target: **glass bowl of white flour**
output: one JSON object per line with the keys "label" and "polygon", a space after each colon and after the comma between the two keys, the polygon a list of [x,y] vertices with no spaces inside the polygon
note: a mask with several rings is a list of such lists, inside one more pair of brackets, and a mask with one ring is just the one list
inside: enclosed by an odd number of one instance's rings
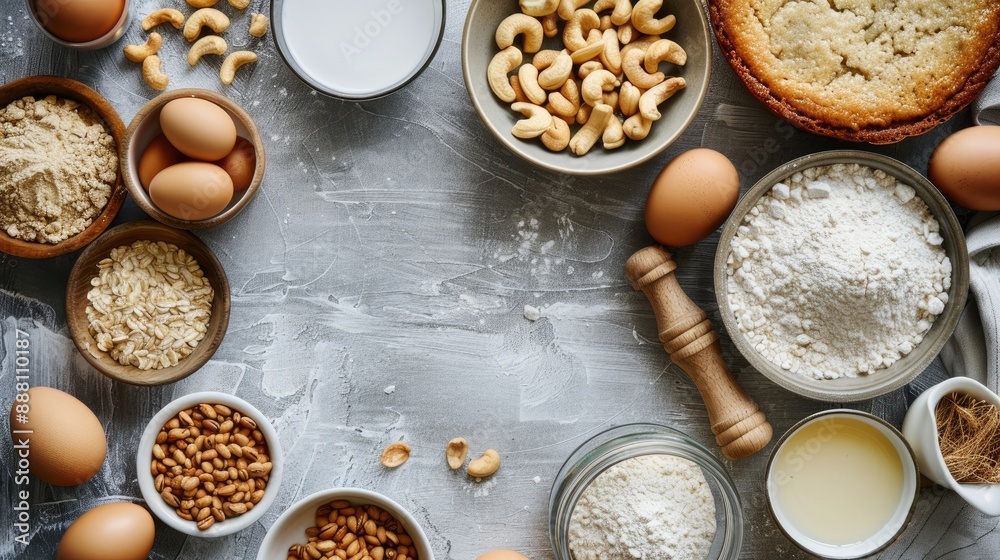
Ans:
{"label": "glass bowl of white flour", "polygon": [[720,462],[705,448],[682,433],[667,427],[653,424],[629,424],[610,429],[593,437],[573,452],[556,477],[550,496],[549,513],[550,536],[557,560],[698,560],[738,560],[743,538],[743,516],[741,504],[735,485]]}
{"label": "glass bowl of white flour", "polygon": [[864,151],[846,150],[812,154],[785,164],[761,179],[741,200],[723,230],[715,260],[715,289],[722,319],[736,347],[754,368],[785,389],[816,400],[845,402],[869,399],[902,387],[929,366],[953,332],[964,307],[968,290],[968,257],[963,234],[953,210],[936,188],[921,174],[892,158]]}

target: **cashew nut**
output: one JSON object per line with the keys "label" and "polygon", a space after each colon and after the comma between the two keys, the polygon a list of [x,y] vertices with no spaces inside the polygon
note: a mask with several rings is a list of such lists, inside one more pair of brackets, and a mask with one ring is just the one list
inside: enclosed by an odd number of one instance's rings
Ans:
{"label": "cashew nut", "polygon": [[657,35],[665,33],[674,27],[676,20],[675,15],[669,15],[660,19],[656,19],[656,14],[663,5],[663,0],[639,0],[632,9],[631,20],[635,28],[642,33],[649,35]]}
{"label": "cashew nut", "polygon": [[540,17],[547,16],[556,12],[560,4],[560,0],[520,0],[519,4],[523,13],[529,16]]}
{"label": "cashew nut", "polygon": [[600,59],[605,68],[615,74],[621,73],[622,59],[619,40],[616,31],[612,29],[609,29],[604,32],[603,39],[604,48],[600,54]]}
{"label": "cashew nut", "polygon": [[557,9],[558,16],[565,20],[570,20],[578,9],[592,1],[590,0],[561,0]]}
{"label": "cashew nut", "polygon": [[218,36],[210,35],[202,38],[195,42],[189,50],[187,59],[190,66],[195,66],[202,56],[210,54],[221,55],[225,53],[228,47],[226,41]]}
{"label": "cashew nut", "polygon": [[477,478],[482,478],[487,477],[497,472],[500,466],[500,456],[494,449],[487,449],[481,457],[469,463],[467,471],[470,476]]}
{"label": "cashew nut", "polygon": [[196,9],[213,7],[215,5],[220,1],[218,0],[186,0],[187,4]]}
{"label": "cashew nut", "polygon": [[579,156],[586,154],[596,143],[601,138],[609,120],[613,117],[613,110],[610,106],[603,104],[598,104],[593,109],[587,122],[583,126],[572,138],[570,142],[569,147],[572,153]]}
{"label": "cashew nut", "polygon": [[619,91],[619,108],[622,114],[626,117],[630,117],[638,112],[638,106],[642,91],[630,83],[632,82],[624,81]]}
{"label": "cashew nut", "polygon": [[582,102],[580,108],[575,118],[576,123],[583,125],[587,123],[590,117],[593,107]]}
{"label": "cashew nut", "polygon": [[583,81],[581,89],[582,97],[583,101],[592,106],[603,103],[604,93],[612,91],[621,84],[615,76],[610,71],[601,69],[590,73]]}
{"label": "cashew nut", "polygon": [[218,10],[213,8],[203,8],[194,12],[188,19],[184,27],[183,34],[186,39],[190,42],[194,42],[201,33],[202,27],[206,26],[216,33],[220,33],[226,30],[230,25],[230,20],[225,14]]}
{"label": "cashew nut", "polygon": [[561,118],[553,118],[553,127],[541,135],[541,140],[544,146],[548,149],[555,152],[559,152],[565,149],[569,145],[571,134],[569,124]]}
{"label": "cashew nut", "polygon": [[143,30],[147,31],[163,23],[169,22],[175,29],[180,29],[184,23],[185,19],[183,14],[178,10],[170,8],[163,8],[155,11],[146,16],[142,21],[141,25]]}
{"label": "cashew nut", "polygon": [[468,453],[468,442],[462,437],[450,440],[446,448],[446,459],[450,469],[455,470],[461,468],[465,461]]}
{"label": "cashew nut", "polygon": [[643,118],[653,121],[661,119],[661,114],[658,109],[658,105],[675,94],[686,86],[686,82],[684,78],[672,77],[643,93],[640,98],[639,105],[639,112]]}
{"label": "cashew nut", "polygon": [[519,68],[518,73],[519,84],[523,92],[530,102],[536,105],[543,105],[548,97],[546,92],[538,83],[538,76],[539,72],[537,68],[530,64],[524,64]]}
{"label": "cashew nut", "polygon": [[235,9],[242,10],[248,7],[250,3],[250,0],[228,0],[229,5]]}
{"label": "cashew nut", "polygon": [[624,24],[630,20],[633,8],[630,0],[598,0],[593,9],[598,13],[607,9],[612,8],[611,20],[613,24],[619,26]]}
{"label": "cashew nut", "polygon": [[645,119],[641,114],[637,113],[626,119],[623,125],[623,129],[626,136],[633,140],[641,140],[647,137],[651,129],[652,121]]}
{"label": "cashew nut", "polygon": [[594,71],[599,70],[604,68],[601,62],[597,61],[589,61],[582,64],[578,70],[578,76],[582,79],[586,79],[587,76]]}
{"label": "cashew nut", "polygon": [[578,113],[581,101],[580,98],[579,87],[575,80],[569,79],[564,84],[559,91],[550,93],[548,97],[551,106],[555,113],[560,116],[573,118]]}
{"label": "cashew nut", "polygon": [[547,90],[551,91],[559,89],[572,74],[573,66],[573,61],[569,53],[564,49],[547,68],[540,73],[538,78],[538,82],[541,87]]}
{"label": "cashew nut", "polygon": [[618,33],[619,40],[622,45],[627,45],[634,39],[638,38],[639,33],[630,21],[619,26]]}
{"label": "cashew nut", "polygon": [[687,57],[686,51],[678,44],[668,39],[660,39],[650,45],[645,54],[644,65],[647,72],[652,73],[656,71],[660,62],[663,61],[680,66],[682,66],[686,63]]}
{"label": "cashew nut", "polygon": [[613,28],[614,24],[612,23],[610,15],[604,15],[600,17],[600,23],[599,30],[602,32]]}
{"label": "cashew nut", "polygon": [[488,81],[492,90],[497,97],[506,103],[514,102],[516,95],[507,77],[509,73],[519,66],[522,60],[522,53],[517,47],[511,46],[502,50],[495,55],[488,66]]}
{"label": "cashew nut", "polygon": [[566,48],[571,52],[578,50],[587,46],[588,42],[586,38],[590,31],[595,29],[599,30],[600,24],[600,19],[595,11],[588,9],[581,9],[576,11],[568,21],[563,32],[563,42]]}
{"label": "cashew nut", "polygon": [[380,463],[387,468],[396,468],[408,461],[411,450],[411,446],[403,442],[394,442],[385,448],[381,456]]}
{"label": "cashew nut", "polygon": [[517,121],[512,130],[512,134],[516,137],[524,139],[538,137],[554,126],[552,115],[542,107],[529,103],[516,102],[512,104],[511,109],[519,113],[528,118]]}
{"label": "cashew nut", "polygon": [[268,18],[262,14],[253,13],[251,17],[249,30],[249,34],[254,37],[261,38],[266,34],[268,26]]}
{"label": "cashew nut", "polygon": [[556,36],[559,34],[558,17],[556,13],[552,13],[541,18],[543,29],[545,36],[551,38]]}
{"label": "cashew nut", "polygon": [[229,85],[235,80],[235,72],[241,67],[246,64],[252,63],[258,61],[258,56],[254,53],[250,51],[236,51],[227,56],[220,69],[220,78],[223,84]]}
{"label": "cashew nut", "polygon": [[531,63],[540,71],[550,66],[559,55],[560,51],[549,49],[539,51],[533,57]]}
{"label": "cashew nut", "polygon": [[520,85],[520,81],[517,74],[510,76],[509,81],[511,87],[514,91],[515,95],[514,101],[521,102],[528,102],[528,99],[526,95]]}
{"label": "cashew nut", "polygon": [[626,139],[621,121],[617,117],[613,116],[609,120],[602,135],[602,141],[605,149],[610,150],[620,147],[624,144]]}
{"label": "cashew nut", "polygon": [[636,38],[628,44],[621,47],[621,54],[623,58],[632,50],[639,49],[644,53],[646,52],[651,45],[660,39],[660,36],[656,35],[652,36],[643,36]]}
{"label": "cashew nut", "polygon": [[146,57],[142,62],[142,75],[147,84],[153,89],[157,91],[161,91],[165,90],[169,82],[169,78],[161,71],[161,58],[154,54]]}
{"label": "cashew nut", "polygon": [[510,15],[501,22],[496,31],[495,36],[496,43],[501,50],[512,46],[517,35],[524,34],[524,52],[533,53],[540,50],[544,37],[544,31],[541,22],[533,17],[519,13]]}
{"label": "cashew nut", "polygon": [[141,45],[127,45],[123,50],[127,59],[133,62],[141,62],[151,55],[157,53],[162,43],[162,36],[156,32],[154,32],[149,35],[145,44]]}
{"label": "cashew nut", "polygon": [[651,73],[647,73],[643,66],[643,61],[645,57],[645,52],[641,49],[637,48],[630,51],[625,54],[623,59],[622,68],[627,78],[631,82],[637,87],[644,89],[649,89],[659,84],[665,80],[665,75],[661,72]]}
{"label": "cashew nut", "polygon": [[602,98],[603,103],[612,107],[613,111],[618,111],[619,96],[619,92],[616,90],[608,92],[605,92]]}
{"label": "cashew nut", "polygon": [[[575,64],[579,64],[591,60],[598,56],[605,50],[604,40],[598,40],[578,50],[574,51],[570,56]],[[615,40],[617,43],[617,38]]]}

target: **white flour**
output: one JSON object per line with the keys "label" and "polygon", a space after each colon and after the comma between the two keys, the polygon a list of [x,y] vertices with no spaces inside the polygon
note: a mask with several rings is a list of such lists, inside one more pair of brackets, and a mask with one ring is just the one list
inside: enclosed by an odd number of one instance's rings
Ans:
{"label": "white flour", "polygon": [[599,475],[585,490],[572,511],[569,528],[568,543],[575,560],[701,560],[707,557],[716,533],[715,505],[712,492],[700,468],[694,462],[668,455],[648,455],[628,459],[612,466]]}
{"label": "white flour", "polygon": [[938,223],[912,188],[879,170],[857,165],[836,165],[807,169],[774,186],[747,215],[732,243],[729,257],[727,289],[730,305],[746,338],[762,356],[783,368],[819,379],[854,377],[888,367],[918,345],[946,304],[951,281],[951,264],[943,248]]}

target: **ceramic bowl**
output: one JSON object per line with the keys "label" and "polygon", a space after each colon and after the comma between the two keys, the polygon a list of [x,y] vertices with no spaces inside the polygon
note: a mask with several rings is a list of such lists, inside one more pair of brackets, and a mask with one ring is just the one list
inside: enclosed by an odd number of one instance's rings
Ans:
{"label": "ceramic bowl", "polygon": [[[136,465],[141,494],[155,516],[172,528],[187,535],[206,538],[216,538],[236,533],[256,523],[274,502],[280,488],[283,470],[283,460],[277,432],[264,415],[247,401],[226,393],[214,392],[200,392],[181,397],[164,406],[150,421],[143,432],[138,446]],[[199,530],[194,522],[179,517],[173,508],[164,501],[156,490],[154,477],[151,473],[150,465],[153,459],[152,450],[161,428],[181,411],[203,403],[224,405],[232,410],[254,419],[266,442],[272,467],[262,499],[247,513],[215,523],[205,531]]]}
{"label": "ceramic bowl", "polygon": [[[846,402],[870,399],[897,389],[910,382],[932,362],[955,329],[967,298],[969,282],[969,261],[963,232],[951,207],[941,194],[924,176],[897,160],[874,153],[852,150],[842,150],[817,153],[799,158],[779,167],[761,179],[743,196],[724,227],[715,257],[714,272],[715,295],[724,324],[736,347],[755,369],[777,384],[797,394],[821,401]],[[920,343],[907,355],[886,368],[867,375],[829,380],[819,380],[783,369],[758,353],[739,329],[727,295],[727,260],[733,239],[745,216],[775,184],[804,169],[838,163],[862,165],[881,170],[913,188],[939,223],[944,241],[943,247],[952,264],[952,279],[948,302]]]}
{"label": "ceramic bowl", "polygon": [[[648,137],[641,141],[628,140],[622,147],[608,151],[597,145],[585,156],[575,156],[568,149],[558,153],[547,150],[538,139],[522,140],[511,135],[512,126],[522,117],[494,95],[487,81],[487,67],[498,50],[495,38],[496,28],[507,16],[521,12],[517,0],[472,0],[467,14],[462,42],[462,61],[464,78],[473,105],[490,132],[506,147],[524,159],[546,169],[574,175],[600,175],[625,170],[647,161],[659,154],[677,140],[694,119],[706,94],[711,73],[712,41],[703,5],[699,0],[678,0],[662,10],[676,15],[677,25],[663,36],[678,43],[687,51],[687,63],[675,72],[687,81],[686,87],[660,106],[663,117],[654,123]],[[563,49],[561,36],[545,40],[542,49]],[[524,62],[529,64],[532,55],[526,54]],[[523,45],[519,36],[514,44]]]}
{"label": "ceramic bowl", "polygon": [[[104,120],[108,131],[114,139],[116,147],[120,146],[126,129],[117,113],[104,97],[82,83],[65,78],[53,76],[32,76],[11,82],[0,87],[0,108],[6,107],[9,103],[27,96],[32,96],[37,99],[50,95],[76,100],[88,106]],[[66,254],[80,249],[98,237],[109,225],[120,209],[126,197],[126,191],[119,172],[108,201],[101,213],[96,216],[90,226],[75,236],[55,244],[28,242],[9,236],[0,228],[0,251],[19,257],[32,258],[48,258]]]}
{"label": "ceramic bowl", "polygon": [[[178,89],[161,94],[141,108],[126,129],[119,156],[122,174],[129,193],[144,212],[157,221],[177,229],[196,230],[218,226],[232,219],[246,207],[256,194],[263,180],[266,166],[266,156],[262,139],[253,120],[246,111],[229,98],[209,90],[197,89]],[[147,145],[162,132],[159,121],[160,111],[166,103],[179,98],[197,98],[209,101],[223,108],[235,122],[237,135],[250,141],[254,147],[256,164],[252,182],[247,189],[235,192],[233,198],[224,210],[211,218],[199,220],[187,220],[174,217],[157,208],[139,181],[138,162]]]}
{"label": "ceramic bowl", "polygon": [[[172,383],[195,372],[209,360],[222,342],[228,326],[230,307],[230,287],[223,267],[209,248],[191,233],[169,227],[148,220],[128,223],[110,229],[83,252],[71,270],[67,287],[66,302],[67,325],[74,343],[85,359],[98,371],[115,380],[131,384],[148,386]],[[145,371],[130,365],[122,365],[97,348],[97,343],[90,333],[86,309],[88,303],[87,294],[92,288],[90,281],[97,273],[98,263],[109,255],[112,249],[133,243],[138,240],[162,241],[176,245],[194,257],[215,291],[207,333],[192,353],[173,366]]]}
{"label": "ceramic bowl", "polygon": [[337,500],[345,500],[355,505],[374,505],[386,511],[402,525],[412,540],[415,549],[420,560],[434,560],[434,555],[426,535],[416,520],[407,510],[391,499],[375,492],[357,488],[338,488],[317,492],[296,502],[281,515],[269,529],[259,549],[256,560],[270,560],[286,557],[291,545],[307,543],[306,529],[314,526],[317,508]]}
{"label": "ceramic bowl", "polygon": [[124,9],[119,19],[111,29],[103,35],[92,40],[83,42],[74,42],[63,39],[53,34],[43,24],[56,13],[65,2],[64,1],[26,0],[27,12],[44,35],[57,44],[77,50],[94,50],[104,48],[118,41],[127,30],[131,19],[134,2],[130,0],[124,0]]}
{"label": "ceramic bowl", "polygon": [[993,517],[1000,516],[1000,485],[990,484],[960,484],[955,480],[944,461],[939,443],[936,419],[936,412],[938,404],[942,398],[953,392],[963,393],[988,402],[1000,409],[1000,397],[979,382],[967,377],[953,377],[934,386],[923,393],[910,405],[903,423],[903,433],[913,448],[922,473],[938,485],[951,489],[971,505],[985,514]]}

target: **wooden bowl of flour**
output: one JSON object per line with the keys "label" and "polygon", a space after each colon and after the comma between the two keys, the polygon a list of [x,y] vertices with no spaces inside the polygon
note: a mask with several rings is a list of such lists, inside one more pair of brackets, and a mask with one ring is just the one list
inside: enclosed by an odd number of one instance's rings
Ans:
{"label": "wooden bowl of flour", "polygon": [[[29,96],[39,99],[52,95],[77,101],[91,108],[104,122],[106,129],[114,139],[116,155],[124,135],[125,127],[119,116],[107,100],[91,88],[75,80],[54,76],[33,76],[11,82],[0,87],[0,109],[14,101]],[[126,197],[126,190],[117,166],[113,171],[118,174],[107,203],[86,229],[70,238],[55,244],[24,241],[10,236],[0,228],[0,251],[19,257],[32,258],[49,258],[73,252],[87,245],[105,231],[120,209]]]}
{"label": "wooden bowl of flour", "polygon": [[[966,302],[969,284],[969,260],[963,232],[951,207],[938,190],[922,175],[899,161],[879,154],[853,150],[842,150],[817,153],[794,160],[772,171],[753,186],[741,200],[731,215],[723,230],[716,254],[714,272],[714,288],[722,320],[735,346],[754,368],[777,384],[797,394],[817,400],[833,402],[851,402],[873,398],[905,386],[930,365],[954,331]],[[926,205],[940,226],[940,234],[944,239],[942,246],[952,265],[951,285],[947,292],[948,300],[921,342],[907,354],[887,367],[853,377],[842,377],[835,379],[819,379],[783,369],[759,353],[741,330],[729,300],[729,277],[727,273],[727,263],[733,240],[745,217],[774,185],[805,169],[835,164],[857,164],[882,171],[914,189],[915,193]],[[855,329],[856,325],[842,324],[844,330]],[[829,251],[836,251],[838,247],[830,246]]]}

